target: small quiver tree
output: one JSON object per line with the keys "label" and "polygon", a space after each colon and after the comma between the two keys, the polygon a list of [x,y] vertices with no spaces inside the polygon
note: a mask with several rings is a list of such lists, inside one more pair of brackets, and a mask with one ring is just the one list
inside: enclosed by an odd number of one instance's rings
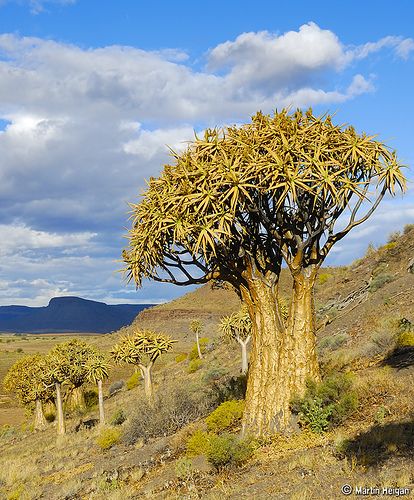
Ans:
{"label": "small quiver tree", "polygon": [[103,381],[109,377],[109,372],[111,365],[107,357],[97,349],[95,348],[89,357],[85,365],[85,368],[87,372],[87,376],[89,380],[97,384],[98,388],[99,412],[99,421],[102,426],[105,422],[104,414],[103,393]]}
{"label": "small quiver tree", "polygon": [[43,403],[53,398],[53,390],[50,386],[50,381],[47,380],[44,370],[44,358],[39,354],[35,354],[24,358],[16,362],[8,371],[3,383],[5,389],[9,392],[16,392],[20,403],[28,411],[34,410],[34,430],[42,430],[46,428],[47,424],[43,408]]}
{"label": "small quiver tree", "polygon": [[198,353],[199,358],[202,359],[202,355],[199,341],[199,337],[202,330],[204,326],[200,320],[199,319],[195,319],[190,322],[190,328],[196,335],[196,342]]}
{"label": "small quiver tree", "polygon": [[[118,363],[128,363],[138,367],[144,380],[145,395],[149,402],[153,402],[153,392],[151,376],[151,370],[156,360],[169,350],[173,348],[173,344],[177,341],[161,333],[156,334],[154,331],[136,329],[132,334],[121,337],[120,342],[114,346],[111,352],[112,358]],[[144,364],[146,359],[148,364]]]}
{"label": "small quiver tree", "polygon": [[240,344],[242,351],[242,374],[246,374],[248,370],[247,346],[251,339],[252,325],[251,319],[248,312],[247,306],[243,305],[237,313],[233,313],[232,315],[221,318],[219,327],[222,333],[222,335],[225,339],[230,340],[234,339]]}

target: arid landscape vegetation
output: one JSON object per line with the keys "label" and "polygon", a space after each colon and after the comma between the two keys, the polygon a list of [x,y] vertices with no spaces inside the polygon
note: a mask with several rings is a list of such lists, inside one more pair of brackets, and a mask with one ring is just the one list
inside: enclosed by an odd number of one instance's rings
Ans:
{"label": "arid landscape vegetation", "polygon": [[[85,383],[85,404],[75,407],[67,397],[65,409],[66,434],[57,435],[56,410],[51,403],[45,408],[48,425],[44,431],[33,431],[33,416],[17,405],[17,398],[1,387],[0,488],[4,499],[165,499],[176,498],[237,499],[241,498],[268,499],[342,498],[347,484],[352,488],[351,499],[369,494],[405,497],[414,490],[414,276],[413,272],[414,230],[408,224],[402,233],[389,234],[387,245],[375,249],[371,244],[362,258],[346,267],[320,269],[315,292],[316,311],[319,327],[317,336],[318,358],[323,377],[322,385],[309,384],[305,397],[292,400],[293,411],[297,413],[300,431],[292,435],[275,435],[262,439],[240,438],[240,423],[246,380],[241,374],[241,347],[236,341],[224,341],[219,330],[220,320],[238,311],[241,305],[239,298],[231,288],[221,283],[207,284],[173,301],[141,312],[132,324],[112,334],[76,337],[109,354],[116,344],[137,329],[163,333],[178,341],[154,363],[152,375],[154,394],[152,403],[146,398],[142,379],[131,364],[113,364],[104,383],[105,425],[99,425],[97,384]],[[2,381],[11,366],[28,355],[48,353],[54,346],[70,341],[71,335],[20,335],[3,334],[0,338],[0,376]],[[291,286],[289,272],[281,271],[280,299],[288,306]],[[199,319],[202,359],[197,352],[195,331],[189,324]],[[63,384],[64,396],[69,394],[70,384]]]}

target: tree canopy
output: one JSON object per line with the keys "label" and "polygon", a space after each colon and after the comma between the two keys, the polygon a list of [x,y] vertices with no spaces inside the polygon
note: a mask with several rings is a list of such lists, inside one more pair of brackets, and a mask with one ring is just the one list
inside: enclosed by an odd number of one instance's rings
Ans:
{"label": "tree canopy", "polygon": [[[248,124],[205,131],[204,138],[196,138],[183,153],[170,152],[175,164],[165,166],[159,178],[151,178],[139,204],[131,204],[133,224],[128,236],[130,244],[123,253],[126,278],[141,287],[143,277],[182,285],[205,282],[212,278],[222,278],[237,285],[243,281],[242,273],[249,258],[262,273],[279,269],[282,257],[290,267],[321,263],[334,243],[340,240],[353,227],[366,220],[387,192],[394,196],[396,186],[405,191],[405,180],[395,152],[373,136],[357,133],[352,126],[334,126],[330,115],[315,117],[311,109],[304,113],[299,110],[291,114],[285,109],[271,117],[258,112]],[[337,230],[335,224],[341,215],[348,215],[347,223]],[[358,215],[364,200],[371,201],[371,206],[363,215]]]}

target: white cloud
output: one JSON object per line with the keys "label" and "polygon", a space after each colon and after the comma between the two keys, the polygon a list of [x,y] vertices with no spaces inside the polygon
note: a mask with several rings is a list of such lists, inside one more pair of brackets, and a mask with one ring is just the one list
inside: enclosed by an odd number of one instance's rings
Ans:
{"label": "white cloud", "polygon": [[295,80],[309,79],[311,75],[331,68],[338,69],[342,66],[344,57],[343,48],[335,34],[328,30],[323,30],[313,23],[301,26],[298,32],[291,31],[283,35],[271,34],[266,31],[255,33],[251,32],[240,35],[234,42],[228,41],[217,46],[209,53],[208,68],[214,71],[231,66],[229,77],[232,81],[247,84],[255,83],[262,86],[265,81],[277,88],[288,83],[295,84]]}
{"label": "white cloud", "polygon": [[95,233],[89,233],[89,232],[73,234],[63,234],[49,233],[45,231],[40,231],[34,230],[23,225],[6,225],[2,224],[0,227],[0,256],[11,252],[15,253],[22,250],[46,248],[57,248],[77,246],[84,246],[89,244],[91,239],[98,235]]}
{"label": "white cloud", "polygon": [[[124,200],[134,202],[145,177],[157,175],[163,164],[170,161],[166,144],[177,150],[185,147],[185,141],[194,139],[194,130],[225,123],[245,122],[248,116],[261,109],[266,112],[289,105],[301,107],[342,103],[374,90],[374,78],[351,66],[379,50],[392,50],[401,57],[408,57],[413,49],[413,40],[391,37],[358,47],[345,47],[334,33],[309,22],[298,30],[280,35],[264,32],[243,34],[212,49],[207,55],[208,68],[195,72],[185,51],[169,50],[148,52],[131,47],[116,46],[85,50],[75,46],[52,41],[6,34],[0,36],[0,115],[8,124],[0,134],[0,263],[3,278],[10,286],[4,288],[0,300],[4,304],[10,303],[9,297],[25,292],[28,301],[35,301],[37,286],[42,300],[62,291],[100,300],[112,296],[118,301],[131,301],[121,282],[120,275],[112,275],[119,265],[112,262],[120,257],[128,210]],[[147,287],[148,294],[166,293]],[[145,301],[147,296],[140,294],[136,300]],[[172,288],[178,296],[182,291]]]}

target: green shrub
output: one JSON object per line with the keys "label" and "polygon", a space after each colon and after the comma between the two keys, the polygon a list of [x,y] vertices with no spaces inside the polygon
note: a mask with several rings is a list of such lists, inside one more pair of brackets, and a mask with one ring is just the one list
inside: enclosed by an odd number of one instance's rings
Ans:
{"label": "green shrub", "polygon": [[56,416],[55,412],[46,412],[45,415],[46,421],[50,423],[55,421]]}
{"label": "green shrub", "polygon": [[89,410],[93,408],[94,406],[98,405],[99,399],[98,392],[97,388],[92,390],[86,391],[84,393],[84,397],[86,408]]}
{"label": "green shrub", "polygon": [[121,435],[121,431],[119,429],[111,428],[107,428],[102,432],[100,437],[97,439],[97,443],[103,451],[105,451],[109,449],[116,444],[119,440]]}
{"label": "green shrub", "polygon": [[[197,359],[199,357],[198,354],[197,343],[194,343],[190,352],[189,356],[188,356],[190,361]],[[199,340],[200,350],[203,355],[206,351],[206,347],[209,341],[209,339],[204,337],[200,339]]]}
{"label": "green shrub", "polygon": [[178,479],[180,479],[184,481],[188,481],[192,476],[194,472],[194,469],[192,465],[192,461],[184,457],[179,458],[179,459],[175,468],[175,472]]}
{"label": "green shrub", "polygon": [[388,274],[379,274],[379,275],[372,279],[371,283],[370,284],[370,291],[373,293],[386,284],[392,280],[392,275]]}
{"label": "green shrub", "polygon": [[327,281],[331,276],[330,274],[326,273],[322,273],[319,277],[319,284],[322,285],[327,282]]}
{"label": "green shrub", "polygon": [[337,335],[325,337],[319,342],[319,349],[324,350],[328,350],[328,349],[333,351],[340,348],[340,347],[350,339],[349,335],[345,334],[337,334]]}
{"label": "green shrub", "polygon": [[213,380],[210,379],[210,386],[206,395],[210,399],[216,402],[216,405],[223,403],[223,402],[235,399],[244,399],[246,393],[248,377],[248,374],[243,374],[237,377],[223,377],[219,379]]}
{"label": "green shrub", "polygon": [[199,359],[193,359],[190,363],[187,370],[189,374],[190,373],[194,373],[196,371],[200,368],[202,364],[202,360],[198,358]]}
{"label": "green shrub", "polygon": [[352,381],[347,375],[340,373],[328,376],[319,384],[309,379],[307,382],[307,389],[304,397],[294,396],[291,401],[291,409],[293,413],[298,414],[300,419],[304,425],[308,427],[314,432],[321,433],[343,422],[355,409],[357,405],[357,398],[356,394],[351,392],[352,385]]}
{"label": "green shrub", "polygon": [[136,372],[127,380],[125,385],[127,390],[130,390],[134,388],[138,385],[139,382],[141,377],[140,373]]}
{"label": "green shrub", "polygon": [[365,253],[364,257],[368,257],[368,258],[373,256],[376,252],[376,250],[372,242],[371,241],[368,245],[367,249]]}
{"label": "green shrub", "polygon": [[209,438],[209,447],[206,453],[206,458],[218,471],[227,465],[239,466],[249,458],[254,451],[252,438],[242,439],[230,434],[218,435],[212,434]]}
{"label": "green shrub", "polygon": [[401,235],[400,231],[393,231],[393,232],[388,234],[387,237],[387,244],[395,242],[400,236]]}
{"label": "green shrub", "polygon": [[197,430],[187,441],[186,447],[188,456],[192,457],[203,454],[206,454],[209,448],[210,444],[210,436],[205,431]]}
{"label": "green shrub", "polygon": [[179,363],[185,360],[186,358],[187,360],[187,354],[183,353],[179,354],[175,357],[175,362],[178,363]]}
{"label": "green shrub", "polygon": [[128,415],[128,419],[123,426],[123,442],[128,445],[131,445],[142,439],[146,442],[151,438],[173,434],[186,425],[200,417],[205,413],[204,402],[197,399],[187,391],[183,389],[178,389],[174,391],[169,390],[156,394],[153,404],[146,401],[141,401],[135,412]]}
{"label": "green shrub", "polygon": [[220,378],[225,375],[227,375],[229,370],[226,368],[222,366],[212,366],[202,375],[201,380],[202,384],[205,385]]}
{"label": "green shrub", "polygon": [[397,337],[397,343],[398,347],[409,346],[414,346],[414,331],[409,331],[411,332],[404,332]]}
{"label": "green shrub", "polygon": [[218,432],[228,428],[233,425],[242,418],[244,404],[244,400],[232,401],[226,401],[219,405],[217,409],[212,412],[206,419],[207,426],[209,431]]}
{"label": "green shrub", "polygon": [[122,408],[118,408],[112,415],[107,422],[112,425],[120,425],[126,421],[127,417],[127,412],[123,409]]}
{"label": "green shrub", "polygon": [[404,227],[403,231],[404,235],[411,231],[413,228],[414,230],[414,224],[406,224]]}

